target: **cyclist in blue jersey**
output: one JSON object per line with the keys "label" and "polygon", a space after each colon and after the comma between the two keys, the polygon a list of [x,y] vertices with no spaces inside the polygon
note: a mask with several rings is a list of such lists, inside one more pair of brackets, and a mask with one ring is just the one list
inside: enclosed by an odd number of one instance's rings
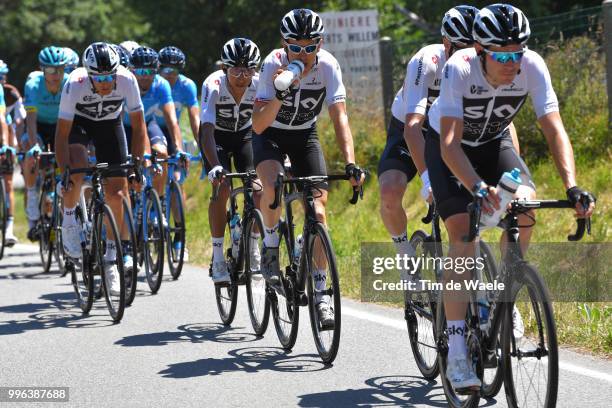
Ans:
{"label": "cyclist in blue jersey", "polygon": [[80,60],[80,59],[77,53],[72,49],[68,47],[64,47],[64,53],[66,57],[67,63],[65,67],[65,71],[68,75],[69,74],[75,69],[79,66]]}
{"label": "cyclist in blue jersey", "polygon": [[[24,103],[27,114],[26,121],[28,139],[24,146],[28,149],[39,143],[39,136],[42,140],[43,148],[54,152],[54,143],[56,126],[62,89],[68,77],[64,71],[67,61],[63,48],[52,46],[41,49],[38,58],[42,74],[32,75],[25,85],[25,99]],[[35,240],[37,235],[33,229],[40,215],[36,185],[37,174],[32,171],[35,166],[35,160],[27,157],[23,164],[24,177],[27,194],[26,214],[29,221],[29,229],[28,236],[30,240]]]}
{"label": "cyclist in blue jersey", "polygon": [[[200,123],[197,94],[197,89],[194,81],[179,72],[185,68],[186,59],[184,53],[176,47],[172,46],[168,46],[161,49],[159,53],[160,71],[161,76],[168,81],[171,87],[173,100],[175,105],[177,122],[179,121],[184,108],[187,108],[189,120],[193,135],[196,140]],[[156,115],[158,122],[168,141],[168,152],[171,156],[176,153],[176,149],[165,121],[163,115]]]}
{"label": "cyclist in blue jersey", "polygon": [[[168,158],[168,143],[166,137],[159,127],[155,118],[156,111],[162,113],[170,131],[170,136],[178,146],[182,148],[182,141],[180,129],[177,122],[170,84],[157,73],[159,61],[157,51],[145,46],[134,49],[130,57],[132,65],[131,69],[137,80],[144,109],[145,119],[151,149],[155,151],[160,158]],[[154,187],[163,200],[165,181],[164,172],[167,166],[163,165],[164,171],[154,178]],[[132,133],[129,117],[124,115],[124,122],[129,147]]]}

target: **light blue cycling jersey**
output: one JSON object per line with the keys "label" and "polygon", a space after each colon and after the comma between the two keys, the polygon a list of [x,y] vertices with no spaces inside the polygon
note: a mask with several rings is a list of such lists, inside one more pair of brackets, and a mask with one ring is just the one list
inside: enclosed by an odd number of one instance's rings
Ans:
{"label": "light blue cycling jersey", "polygon": [[2,86],[0,86],[0,113],[4,113],[6,109],[6,107],[4,95],[4,90]]}
{"label": "light blue cycling jersey", "polygon": [[[162,107],[168,103],[173,102],[172,94],[170,86],[167,80],[166,80],[159,75],[156,75],[150,88],[145,94],[141,94],[141,98],[144,108],[145,123],[148,123],[155,118],[158,114],[163,116]],[[126,113],[123,120],[125,125],[131,126],[128,113]]]}
{"label": "light blue cycling jersey", "polygon": [[37,122],[48,124],[54,124],[57,122],[62,89],[68,78],[67,74],[64,75],[59,91],[55,95],[50,93],[47,88],[43,74],[30,77],[25,86],[25,96],[24,105],[27,112],[36,112],[37,116]]}
{"label": "light blue cycling jersey", "polygon": [[[177,122],[179,121],[184,107],[190,108],[194,106],[198,106],[197,89],[194,81],[183,75],[179,74],[178,78],[174,86],[171,88],[172,92],[172,96],[175,106]],[[165,119],[162,112],[156,112],[156,120],[160,126],[166,126]]]}

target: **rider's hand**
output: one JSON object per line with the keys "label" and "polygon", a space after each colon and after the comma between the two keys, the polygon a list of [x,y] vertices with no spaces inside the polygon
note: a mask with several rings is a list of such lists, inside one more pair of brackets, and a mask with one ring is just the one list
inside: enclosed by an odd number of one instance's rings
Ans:
{"label": "rider's hand", "polygon": [[223,175],[223,167],[219,165],[216,165],[218,166],[214,166],[208,173],[208,175],[209,181],[214,185],[212,186],[217,186],[222,180],[224,176]]}
{"label": "rider's hand", "polygon": [[345,167],[345,174],[350,177],[350,181],[353,186],[361,186],[365,179],[365,172],[358,166],[354,163],[348,163]]}
{"label": "rider's hand", "polygon": [[496,188],[497,187],[489,186],[483,181],[481,181],[475,185],[472,192],[473,194],[482,198],[482,211],[490,215],[494,213],[494,211],[500,208],[500,198]]}
{"label": "rider's hand", "polygon": [[432,191],[430,183],[428,171],[427,170],[421,174],[420,177],[423,183],[420,193],[421,197],[428,203],[430,204],[433,202],[433,198]]}
{"label": "rider's hand", "polygon": [[[577,186],[574,186],[567,190],[566,193],[569,201],[575,206],[577,218],[590,218],[594,210],[596,199],[590,192],[584,190]],[[588,196],[588,206],[586,209],[580,201],[581,195],[585,192]]]}

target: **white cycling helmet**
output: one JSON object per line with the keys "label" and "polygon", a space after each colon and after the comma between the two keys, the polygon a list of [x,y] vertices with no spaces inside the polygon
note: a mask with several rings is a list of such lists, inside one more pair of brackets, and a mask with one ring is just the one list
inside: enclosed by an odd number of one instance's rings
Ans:
{"label": "white cycling helmet", "polygon": [[498,3],[488,6],[480,10],[476,17],[474,23],[473,32],[474,40],[484,46],[498,46],[502,47],[511,44],[525,45],[530,37],[530,29],[528,20],[521,10],[511,5]]}
{"label": "white cycling helmet", "polygon": [[243,66],[249,68],[256,68],[260,61],[260,53],[256,44],[250,40],[245,38],[234,38],[225,43],[222,49],[221,59],[224,65],[230,67]]}
{"label": "white cycling helmet", "polygon": [[472,31],[475,17],[479,10],[471,6],[461,5],[452,8],[446,12],[443,18],[441,28],[441,35],[447,38],[452,44],[456,44],[463,47],[471,46],[474,41]]}
{"label": "white cycling helmet", "polygon": [[129,40],[128,40],[121,42],[119,45],[123,47],[130,54],[136,49],[140,47],[140,46],[137,42]]}
{"label": "white cycling helmet", "polygon": [[309,9],[294,9],[286,14],[281,21],[281,25],[280,29],[282,37],[286,40],[289,39],[297,40],[312,39],[316,39],[320,38],[324,32],[323,21],[318,14]]}
{"label": "white cycling helmet", "polygon": [[116,50],[109,44],[102,42],[96,42],[87,47],[82,57],[83,65],[86,69],[88,73],[92,75],[111,74],[115,73],[120,64],[120,58]]}

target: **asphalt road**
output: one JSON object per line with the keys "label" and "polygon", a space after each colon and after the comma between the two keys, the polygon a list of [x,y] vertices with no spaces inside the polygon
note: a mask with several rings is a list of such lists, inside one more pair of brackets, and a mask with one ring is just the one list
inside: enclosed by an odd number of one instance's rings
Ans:
{"label": "asphalt road", "polygon": [[[330,407],[357,406],[447,406],[440,383],[423,380],[414,364],[401,311],[347,300],[343,304],[342,336],[339,354],[333,366],[324,366],[317,355],[307,317],[302,319],[297,344],[292,353],[285,353],[280,347],[271,321],[265,337],[257,338],[252,334],[244,292],[240,293],[237,315],[231,328],[220,324],[215,301],[213,286],[205,269],[188,266],[178,281],[165,280],[158,295],[150,295],[145,282],[140,282],[137,297],[120,324],[113,325],[103,300],[97,301],[90,315],[84,318],[75,303],[73,290],[68,277],[61,279],[57,273],[42,274],[36,247],[19,245],[8,251],[0,262],[0,386],[54,386],[69,387],[69,402],[57,406],[170,407],[277,406]],[[612,363],[567,351],[561,353],[561,366],[558,407],[609,407],[612,400]],[[481,400],[481,406],[506,406],[503,390],[496,400]],[[0,406],[24,406],[28,404],[0,403]],[[50,406],[48,402],[30,406]]]}

